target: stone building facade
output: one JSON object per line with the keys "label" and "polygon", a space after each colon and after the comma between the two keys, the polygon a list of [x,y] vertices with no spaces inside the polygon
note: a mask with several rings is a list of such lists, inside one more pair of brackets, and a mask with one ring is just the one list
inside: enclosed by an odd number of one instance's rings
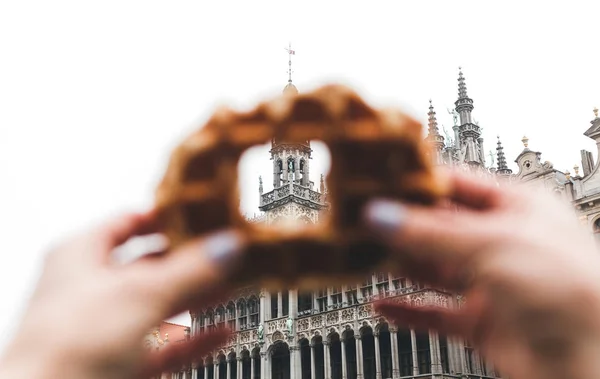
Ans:
{"label": "stone building facade", "polygon": [[[373,300],[388,298],[417,306],[432,305],[454,309],[462,307],[465,300],[461,295],[423,286],[407,278],[383,272],[376,272],[364,278],[362,282],[305,293],[292,289],[270,292],[260,288],[243,288],[222,305],[191,314],[191,335],[195,336],[226,326],[235,331],[227,343],[207,356],[198,358],[180,372],[171,374],[173,378],[198,379],[389,379],[412,378],[497,378],[501,375],[491,362],[487,362],[470,342],[456,337],[442,335],[435,331],[414,330],[408,325],[393,325],[373,311]],[[548,162],[542,162],[540,152],[529,149],[527,137],[523,137],[524,150],[514,159],[519,169],[515,174],[508,167],[500,139],[496,143],[495,162],[486,163],[480,126],[472,118],[473,100],[468,97],[465,79],[461,70],[458,80],[458,97],[453,111],[454,123],[452,135],[442,136],[438,129],[435,110],[430,101],[427,140],[435,147],[431,158],[436,164],[457,166],[497,179],[499,184],[506,185],[515,181],[540,185],[574,203],[583,224],[589,225],[590,231],[600,234],[600,170],[588,151],[582,151],[583,176],[575,166],[575,175],[557,170]],[[318,223],[320,217],[328,208],[327,193],[322,176],[317,190],[310,175],[311,143],[293,144],[273,140],[270,153],[273,164],[273,190],[264,193],[262,179],[259,180],[260,209],[262,214],[250,222],[283,223],[287,220],[301,220],[307,223]],[[600,148],[600,120],[595,109],[595,118],[585,135],[595,140]],[[297,92],[290,79],[284,91]]]}

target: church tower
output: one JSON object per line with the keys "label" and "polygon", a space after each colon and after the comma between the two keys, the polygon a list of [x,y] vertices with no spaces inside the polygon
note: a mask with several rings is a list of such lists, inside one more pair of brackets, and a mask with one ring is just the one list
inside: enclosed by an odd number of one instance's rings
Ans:
{"label": "church tower", "polygon": [[460,122],[456,144],[459,149],[459,161],[473,167],[485,168],[485,155],[483,147],[483,142],[482,131],[478,124],[473,121],[472,116],[472,112],[474,108],[472,99],[468,97],[466,83],[461,69],[459,66],[458,91],[458,99],[455,103],[455,109],[458,114]]}
{"label": "church tower", "polygon": [[[273,138],[271,142],[271,148],[270,152],[273,163],[273,190],[267,193],[263,193],[262,178],[259,185],[260,198],[259,209],[265,213],[266,223],[281,222],[292,224],[296,222],[307,223],[315,223],[319,221],[319,212],[326,208],[325,197],[326,190],[321,183],[321,192],[314,190],[314,183],[310,178],[310,163],[312,151],[310,141],[305,141],[301,143],[291,143]],[[295,53],[290,44],[287,50],[289,57],[288,82],[283,91],[284,96],[293,96],[299,93],[292,81],[291,58]]]}

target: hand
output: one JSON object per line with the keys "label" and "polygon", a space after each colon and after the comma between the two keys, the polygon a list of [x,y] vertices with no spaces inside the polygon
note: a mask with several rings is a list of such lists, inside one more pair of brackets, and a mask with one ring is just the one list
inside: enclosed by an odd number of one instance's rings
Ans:
{"label": "hand", "polygon": [[397,324],[411,325],[418,329],[433,329],[445,334],[458,335],[475,343],[489,360],[493,361],[501,373],[515,379],[524,378],[581,378],[600,377],[600,282],[598,274],[600,258],[591,236],[579,225],[573,209],[545,191],[535,191],[515,185],[499,187],[482,179],[452,174],[453,191],[449,200],[460,207],[459,212],[447,206],[431,207],[408,206],[386,201],[374,202],[367,207],[366,216],[369,226],[393,247],[408,276],[415,280],[464,294],[467,302],[461,309],[417,308],[383,301],[376,304],[376,309]]}
{"label": "hand", "polygon": [[163,320],[189,309],[195,309],[217,300],[222,296],[228,277],[239,253],[243,240],[233,232],[223,232],[188,244],[167,254],[151,254],[130,264],[118,265],[111,263],[111,251],[134,236],[158,232],[159,228],[153,213],[123,216],[71,239],[48,255],[41,278],[19,330],[0,363],[0,377],[23,378],[147,378],[158,373],[190,363],[193,358],[202,356],[226,340],[228,332],[224,330],[197,338],[183,344],[173,344],[159,352],[149,352],[143,345],[143,337]]}

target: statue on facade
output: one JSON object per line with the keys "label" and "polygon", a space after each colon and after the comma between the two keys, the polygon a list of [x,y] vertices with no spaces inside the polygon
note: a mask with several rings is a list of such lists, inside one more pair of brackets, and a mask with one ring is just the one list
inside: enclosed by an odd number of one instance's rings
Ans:
{"label": "statue on facade", "polygon": [[262,322],[261,322],[258,327],[258,332],[257,330],[258,338],[259,342],[264,342],[264,326]]}
{"label": "statue on facade", "polygon": [[293,321],[291,317],[291,316],[286,320],[287,333],[291,336],[293,332]]}
{"label": "statue on facade", "polygon": [[448,113],[453,115],[453,118],[454,126],[457,126],[458,124],[458,119],[459,115],[456,109],[451,109],[453,110],[447,109]]}

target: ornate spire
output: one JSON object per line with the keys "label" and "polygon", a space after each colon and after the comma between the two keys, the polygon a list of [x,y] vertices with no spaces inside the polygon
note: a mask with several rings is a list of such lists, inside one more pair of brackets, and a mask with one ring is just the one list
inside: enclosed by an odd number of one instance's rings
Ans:
{"label": "ornate spire", "polygon": [[465,78],[463,76],[462,70],[460,66],[459,68],[459,76],[458,80],[459,84],[459,99],[464,99],[468,98],[467,94],[467,90],[465,82]]}
{"label": "ornate spire", "polygon": [[506,158],[504,153],[502,144],[499,136],[496,137],[498,138],[496,151],[497,161],[497,170],[496,172],[500,175],[508,175],[512,173],[512,170],[509,169],[507,165]]}
{"label": "ornate spire", "polygon": [[444,138],[439,132],[436,116],[436,113],[432,104],[432,99],[429,100],[430,106],[429,104],[428,121],[428,134],[427,139],[435,146],[440,150],[444,148]]}
{"label": "ornate spire", "polygon": [[259,192],[262,196],[263,192],[263,185],[262,176],[259,176]]}
{"label": "ornate spire", "polygon": [[429,103],[430,103],[428,115],[428,126],[429,134],[431,135],[435,135],[439,134],[439,130],[437,124],[436,113],[432,104],[432,100],[430,98]]}
{"label": "ornate spire", "polygon": [[325,189],[324,176],[325,175],[321,174],[320,179],[320,192],[323,193],[325,192]]}
{"label": "ornate spire", "polygon": [[598,111],[599,111],[597,107],[594,107],[593,111],[596,119],[598,118]]}

